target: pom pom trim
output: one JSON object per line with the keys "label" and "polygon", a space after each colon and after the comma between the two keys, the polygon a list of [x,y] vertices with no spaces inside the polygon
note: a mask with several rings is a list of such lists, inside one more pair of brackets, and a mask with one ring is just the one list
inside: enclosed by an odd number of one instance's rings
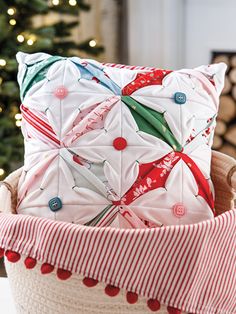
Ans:
{"label": "pom pom trim", "polygon": [[119,287],[115,287],[115,286],[109,284],[109,286],[108,284],[105,288],[105,292],[108,296],[113,297],[118,295],[120,291],[120,288]]}
{"label": "pom pom trim", "polygon": [[57,269],[57,277],[62,280],[66,280],[70,278],[72,274],[70,271],[62,269],[58,268],[60,269]]}
{"label": "pom pom trim", "polygon": [[149,299],[147,302],[147,304],[148,308],[152,311],[157,311],[159,310],[161,306],[159,301],[155,299]]}
{"label": "pom pom trim", "polygon": [[36,266],[37,262],[37,260],[33,258],[29,257],[27,257],[24,261],[25,267],[28,269],[32,269]]}
{"label": "pom pom trim", "polygon": [[[2,248],[0,248],[0,258],[4,256],[4,253],[9,262],[15,263],[19,261],[21,257],[20,253],[10,250],[6,250],[6,251]],[[113,297],[118,295],[120,291],[120,288],[109,284],[105,287],[104,291],[108,296]],[[58,268],[56,271],[57,277],[61,280],[67,280],[72,276],[72,272],[61,268]],[[152,311],[158,311],[161,307],[160,302],[156,299],[148,299],[147,302],[147,307]],[[38,261],[34,258],[29,256],[24,259],[24,264],[27,269],[33,269],[36,265]],[[126,295],[126,299],[129,304],[135,304],[138,300],[138,294],[134,292],[127,291]],[[40,270],[43,275],[52,273],[54,270],[54,266],[48,263],[43,263]],[[95,279],[87,277],[84,277],[82,281],[85,286],[90,288],[96,286],[99,281]],[[181,314],[181,310],[167,305],[167,310],[169,314]]]}
{"label": "pom pom trim", "polygon": [[14,263],[18,262],[19,261],[21,257],[19,253],[9,250],[7,250],[6,252],[5,250],[5,255],[8,261]]}
{"label": "pom pom trim", "polygon": [[181,310],[178,309],[170,306],[167,306],[167,310],[169,314],[181,314]]}
{"label": "pom pom trim", "polygon": [[83,284],[88,287],[93,287],[97,285],[98,284],[98,280],[92,279],[94,278],[85,277],[83,280]]}
{"label": "pom pom trim", "polygon": [[138,294],[134,292],[128,291],[126,295],[126,299],[129,304],[133,304],[137,302],[138,300]]}
{"label": "pom pom trim", "polygon": [[47,263],[43,263],[41,266],[41,272],[44,276],[44,274],[48,274],[52,272],[53,272],[54,268],[54,266]]}

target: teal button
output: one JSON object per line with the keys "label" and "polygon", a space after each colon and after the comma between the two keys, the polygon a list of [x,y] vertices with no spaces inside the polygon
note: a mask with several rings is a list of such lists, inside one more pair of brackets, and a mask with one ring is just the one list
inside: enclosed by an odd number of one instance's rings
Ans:
{"label": "teal button", "polygon": [[52,198],[49,202],[48,204],[50,209],[51,209],[51,211],[55,212],[61,209],[62,207],[62,203],[59,197],[54,197],[56,198]]}
{"label": "teal button", "polygon": [[179,104],[183,104],[186,103],[186,95],[184,93],[180,92],[176,92],[174,95],[174,97],[175,103]]}

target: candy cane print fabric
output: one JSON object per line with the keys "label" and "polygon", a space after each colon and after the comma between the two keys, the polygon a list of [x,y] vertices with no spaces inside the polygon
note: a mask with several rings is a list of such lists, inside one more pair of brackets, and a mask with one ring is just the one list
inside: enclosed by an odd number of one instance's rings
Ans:
{"label": "candy cane print fabric", "polygon": [[19,53],[17,57],[19,64],[19,79],[22,101],[21,109],[23,117],[22,131],[25,139],[25,155],[24,170],[19,183],[18,203],[17,212],[94,226],[111,226],[129,228],[143,228],[174,224],[186,224],[212,218],[214,214],[214,203],[210,172],[211,146],[217,111],[219,94],[222,87],[225,68],[223,64],[208,66],[192,70],[171,71],[141,67],[118,67],[103,64],[89,59],[54,57],[44,54],[25,54]]}

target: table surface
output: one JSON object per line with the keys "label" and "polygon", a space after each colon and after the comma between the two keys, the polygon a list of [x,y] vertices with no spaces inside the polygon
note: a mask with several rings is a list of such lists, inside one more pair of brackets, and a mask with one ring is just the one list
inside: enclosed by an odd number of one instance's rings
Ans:
{"label": "table surface", "polygon": [[8,278],[0,278],[0,304],[1,314],[16,314],[16,309],[15,311],[14,303],[11,292],[9,283]]}

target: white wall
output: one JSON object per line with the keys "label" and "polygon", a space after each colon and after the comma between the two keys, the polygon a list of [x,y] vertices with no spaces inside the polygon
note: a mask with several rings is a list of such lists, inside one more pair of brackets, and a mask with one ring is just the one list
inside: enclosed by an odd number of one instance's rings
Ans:
{"label": "white wall", "polygon": [[130,64],[166,67],[172,67],[180,65],[182,62],[182,37],[183,33],[182,29],[183,25],[182,8],[182,2],[185,0],[128,0],[128,55]]}
{"label": "white wall", "polygon": [[210,61],[211,55],[211,50],[229,50],[236,51],[236,0],[186,0],[186,15],[186,22],[185,31],[186,35],[185,46],[185,65],[189,67],[200,64],[207,63]]}
{"label": "white wall", "polygon": [[[159,10],[156,10],[156,0],[149,0],[149,4],[147,5],[146,1],[136,0],[128,0],[128,56],[130,64],[139,65],[148,65],[153,66],[158,59],[160,63],[162,58],[161,51],[158,47],[158,43],[162,42],[162,32],[161,15]],[[155,33],[154,30],[158,29],[159,31]]]}
{"label": "white wall", "polygon": [[236,51],[236,0],[128,0],[128,35],[129,39],[128,48],[129,64],[142,65],[147,65],[175,69],[183,67],[193,67],[202,64],[206,64],[210,62],[211,50],[229,50]]}

